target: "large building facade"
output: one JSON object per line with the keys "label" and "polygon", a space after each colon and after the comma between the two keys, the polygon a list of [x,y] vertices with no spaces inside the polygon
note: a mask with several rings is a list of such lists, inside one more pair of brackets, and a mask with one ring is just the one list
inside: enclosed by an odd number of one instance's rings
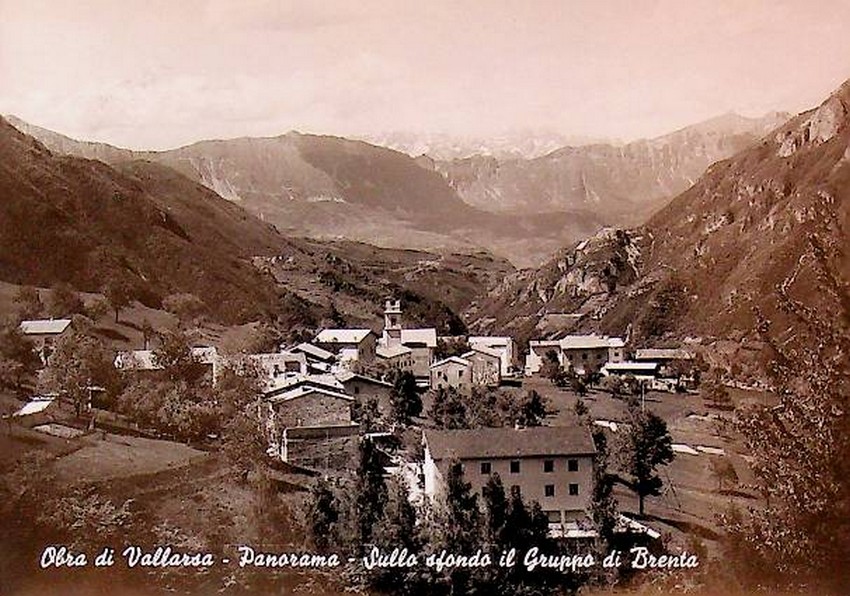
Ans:
{"label": "large building facade", "polygon": [[426,430],[423,435],[424,451],[423,475],[425,495],[435,500],[443,494],[445,477],[452,462],[459,462],[462,466],[465,479],[479,495],[492,475],[498,474],[508,493],[516,485],[526,502],[538,502],[547,515],[551,524],[563,523],[583,517],[589,508],[593,485],[593,469],[596,450],[589,430],[581,426],[564,427],[502,428],[446,431]]}

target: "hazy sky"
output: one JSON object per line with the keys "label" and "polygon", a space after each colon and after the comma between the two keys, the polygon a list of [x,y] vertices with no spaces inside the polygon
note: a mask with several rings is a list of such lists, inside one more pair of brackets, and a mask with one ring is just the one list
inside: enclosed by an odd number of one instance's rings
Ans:
{"label": "hazy sky", "polygon": [[611,0],[420,0],[374,0],[279,2],[256,0],[0,0],[0,111],[73,136],[137,148],[165,148],[205,138],[279,134],[288,130],[346,135],[405,131],[487,136],[515,130],[548,130],[572,135],[623,139],[654,136],[731,110],[751,116],[774,110],[800,111],[816,104],[850,76],[850,3],[846,0]]}

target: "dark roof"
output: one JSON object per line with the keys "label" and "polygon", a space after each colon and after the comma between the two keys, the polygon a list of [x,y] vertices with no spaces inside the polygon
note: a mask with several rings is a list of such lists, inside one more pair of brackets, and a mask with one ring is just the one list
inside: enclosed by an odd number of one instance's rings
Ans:
{"label": "dark roof", "polygon": [[459,459],[504,458],[543,456],[587,455],[595,454],[596,450],[590,431],[583,426],[545,426],[520,429],[508,428],[491,428],[467,430],[424,430],[426,442],[432,457],[436,460],[455,458]]}

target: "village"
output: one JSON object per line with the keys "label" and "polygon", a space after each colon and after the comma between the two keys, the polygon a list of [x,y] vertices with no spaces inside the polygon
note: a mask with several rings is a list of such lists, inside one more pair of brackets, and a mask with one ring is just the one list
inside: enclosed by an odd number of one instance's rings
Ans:
{"label": "village", "polygon": [[[261,445],[250,457],[262,458],[284,475],[288,486],[315,493],[317,478],[322,487],[345,486],[347,480],[362,473],[364,442],[377,463],[380,476],[401,486],[409,505],[420,514],[446,503],[458,474],[482,503],[494,481],[545,517],[547,538],[567,544],[598,544],[604,539],[649,546],[655,553],[689,551],[709,556],[719,535],[714,517],[727,504],[756,498],[746,491],[747,465],[730,436],[717,429],[730,408],[729,389],[699,381],[706,368],[692,346],[632,348],[624,338],[590,334],[531,340],[524,354],[510,336],[439,336],[435,328],[408,328],[401,300],[389,298],[383,303],[383,329],[324,328],[312,338],[265,353],[221,353],[215,346],[177,342],[166,332],[152,348],[146,335],[144,349],[115,351],[110,364],[114,373],[140,383],[136,400],[155,378],[189,379],[217,395],[214,406],[235,420],[241,413],[221,408],[222,396],[238,394],[234,401],[248,415],[247,442]],[[129,435],[157,441],[185,441],[187,454],[226,448],[222,442],[235,432],[226,420],[201,425],[187,435],[181,426],[144,413],[139,405],[104,405],[100,396],[109,391],[88,377],[73,388],[62,382],[5,416],[8,436],[42,434],[77,444]],[[47,373],[76,336],[72,318],[22,320],[17,331],[31,344]],[[667,453],[642,466],[610,452],[640,440],[657,442],[645,451]],[[639,438],[630,430],[655,416],[664,429],[657,436]],[[611,503],[608,522],[601,521],[598,502],[603,484]],[[179,456],[165,465],[177,469],[190,461]],[[233,384],[234,377],[251,377],[251,383]],[[645,478],[628,477],[643,466]]]}

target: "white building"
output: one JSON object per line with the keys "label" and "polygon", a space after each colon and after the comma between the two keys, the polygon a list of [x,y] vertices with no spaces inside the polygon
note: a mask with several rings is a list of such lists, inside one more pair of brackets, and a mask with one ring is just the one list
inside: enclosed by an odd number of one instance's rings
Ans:
{"label": "white building", "polygon": [[604,364],[610,362],[615,363],[624,361],[624,343],[621,338],[595,335],[570,335],[558,340],[534,340],[529,343],[529,352],[526,359],[525,373],[529,375],[538,373],[550,352],[555,354],[560,365],[566,369],[572,369],[580,374],[599,372]]}
{"label": "white building", "polygon": [[437,346],[437,336],[436,329],[432,328],[404,329],[402,321],[402,312],[400,300],[387,300],[385,304],[383,333],[378,342],[377,355],[379,361],[390,362],[409,359],[413,363],[410,369],[420,383],[429,383],[430,377],[430,367],[433,361],[434,352]]}
{"label": "white building", "polygon": [[472,349],[481,348],[485,348],[499,353],[501,364],[501,377],[511,376],[512,372],[514,357],[514,343],[512,338],[507,336],[469,336],[468,343]]}

